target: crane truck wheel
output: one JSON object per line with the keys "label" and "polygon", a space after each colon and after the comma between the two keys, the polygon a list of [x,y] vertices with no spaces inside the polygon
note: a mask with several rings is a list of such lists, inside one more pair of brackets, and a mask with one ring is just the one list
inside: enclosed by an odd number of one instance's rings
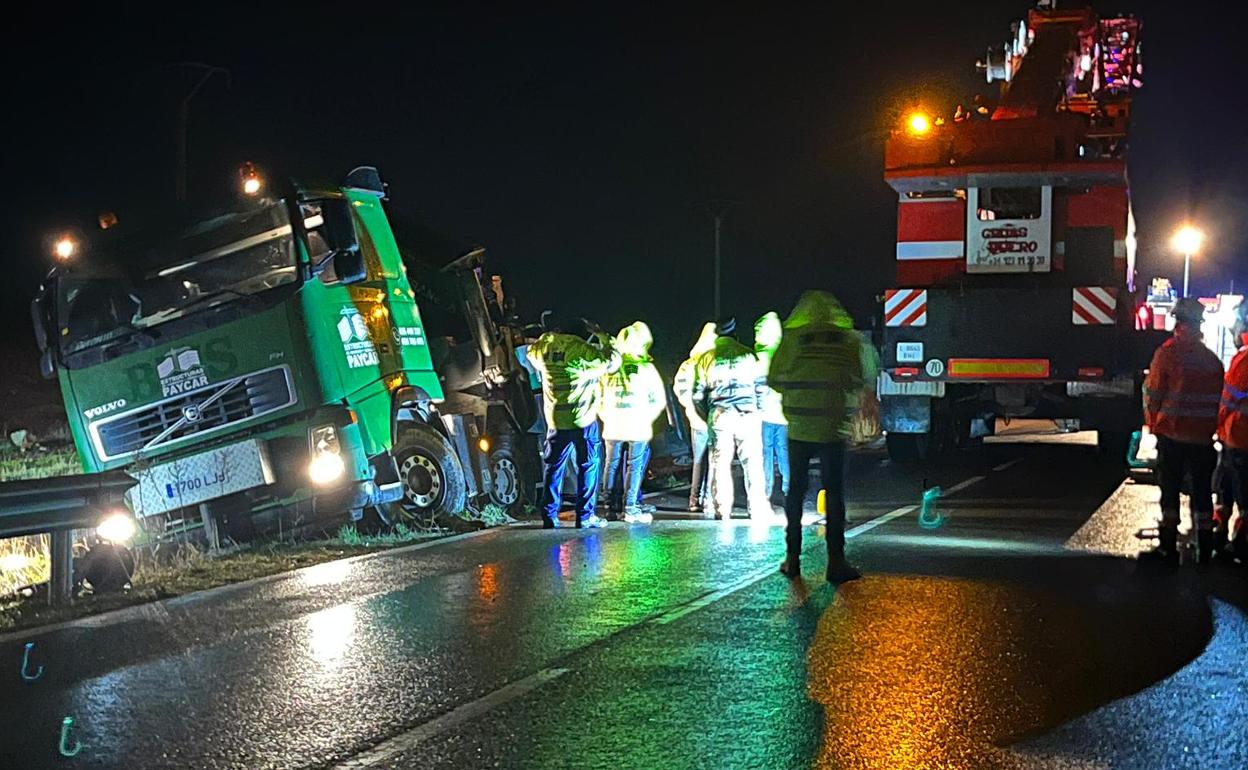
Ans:
{"label": "crane truck wheel", "polygon": [[404,487],[404,495],[401,504],[405,511],[423,521],[430,520],[440,515],[459,515],[464,511],[466,504],[466,487],[464,471],[452,448],[443,436],[427,426],[413,424],[401,427],[393,452]]}

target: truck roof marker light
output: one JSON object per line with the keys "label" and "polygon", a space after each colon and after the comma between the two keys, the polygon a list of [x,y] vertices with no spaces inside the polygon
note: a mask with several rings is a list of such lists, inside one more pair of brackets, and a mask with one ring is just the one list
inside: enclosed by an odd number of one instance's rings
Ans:
{"label": "truck roof marker light", "polygon": [[67,262],[76,256],[80,250],[80,246],[77,240],[71,235],[66,234],[58,237],[53,244],[53,254],[60,262]]}
{"label": "truck roof marker light", "polygon": [[259,194],[263,188],[263,179],[252,162],[244,162],[239,169],[239,173],[241,180],[241,189],[244,194],[248,196],[255,196]]}

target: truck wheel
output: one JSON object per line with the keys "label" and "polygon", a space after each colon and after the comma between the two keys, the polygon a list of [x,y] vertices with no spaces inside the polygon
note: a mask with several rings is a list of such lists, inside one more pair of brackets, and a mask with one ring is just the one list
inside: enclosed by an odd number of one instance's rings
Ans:
{"label": "truck wheel", "polygon": [[522,501],[523,496],[522,491],[522,474],[514,457],[509,449],[498,449],[490,457],[490,470],[492,481],[489,497],[491,502],[504,508],[510,513],[513,507]]}
{"label": "truck wheel", "polygon": [[907,434],[891,433],[886,434],[886,446],[890,460],[896,463],[912,463],[927,460],[931,452],[931,436],[925,433]]}
{"label": "truck wheel", "polygon": [[394,454],[404,488],[404,496],[401,503],[405,510],[422,519],[431,519],[441,514],[458,515],[464,511],[466,503],[466,486],[463,468],[448,442],[437,432],[423,425],[415,425],[401,430]]}

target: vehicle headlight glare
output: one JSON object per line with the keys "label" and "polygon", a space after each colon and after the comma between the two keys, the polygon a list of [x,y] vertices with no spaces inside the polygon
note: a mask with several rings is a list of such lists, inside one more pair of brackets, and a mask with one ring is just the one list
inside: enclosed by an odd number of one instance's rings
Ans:
{"label": "vehicle headlight glare", "polygon": [[108,515],[101,520],[96,529],[97,536],[102,540],[112,543],[127,543],[136,535],[137,525],[134,518],[127,513],[116,512]]}
{"label": "vehicle headlight glare", "polygon": [[310,432],[311,458],[308,470],[311,481],[318,485],[327,485],[337,480],[345,473],[346,467],[341,454],[341,448],[336,429],[333,425],[324,425],[313,428]]}

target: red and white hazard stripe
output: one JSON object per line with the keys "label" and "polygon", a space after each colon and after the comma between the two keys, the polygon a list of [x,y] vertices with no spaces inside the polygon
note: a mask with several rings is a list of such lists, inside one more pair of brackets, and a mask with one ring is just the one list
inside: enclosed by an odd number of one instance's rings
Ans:
{"label": "red and white hazard stripe", "polygon": [[925,326],[927,321],[928,291],[923,289],[890,289],[885,291],[885,325],[891,327],[916,326]]}
{"label": "red and white hazard stripe", "polygon": [[1117,304],[1116,289],[1101,287],[1077,287],[1073,289],[1072,312],[1072,324],[1077,325],[1111,325],[1115,323],[1116,310]]}

